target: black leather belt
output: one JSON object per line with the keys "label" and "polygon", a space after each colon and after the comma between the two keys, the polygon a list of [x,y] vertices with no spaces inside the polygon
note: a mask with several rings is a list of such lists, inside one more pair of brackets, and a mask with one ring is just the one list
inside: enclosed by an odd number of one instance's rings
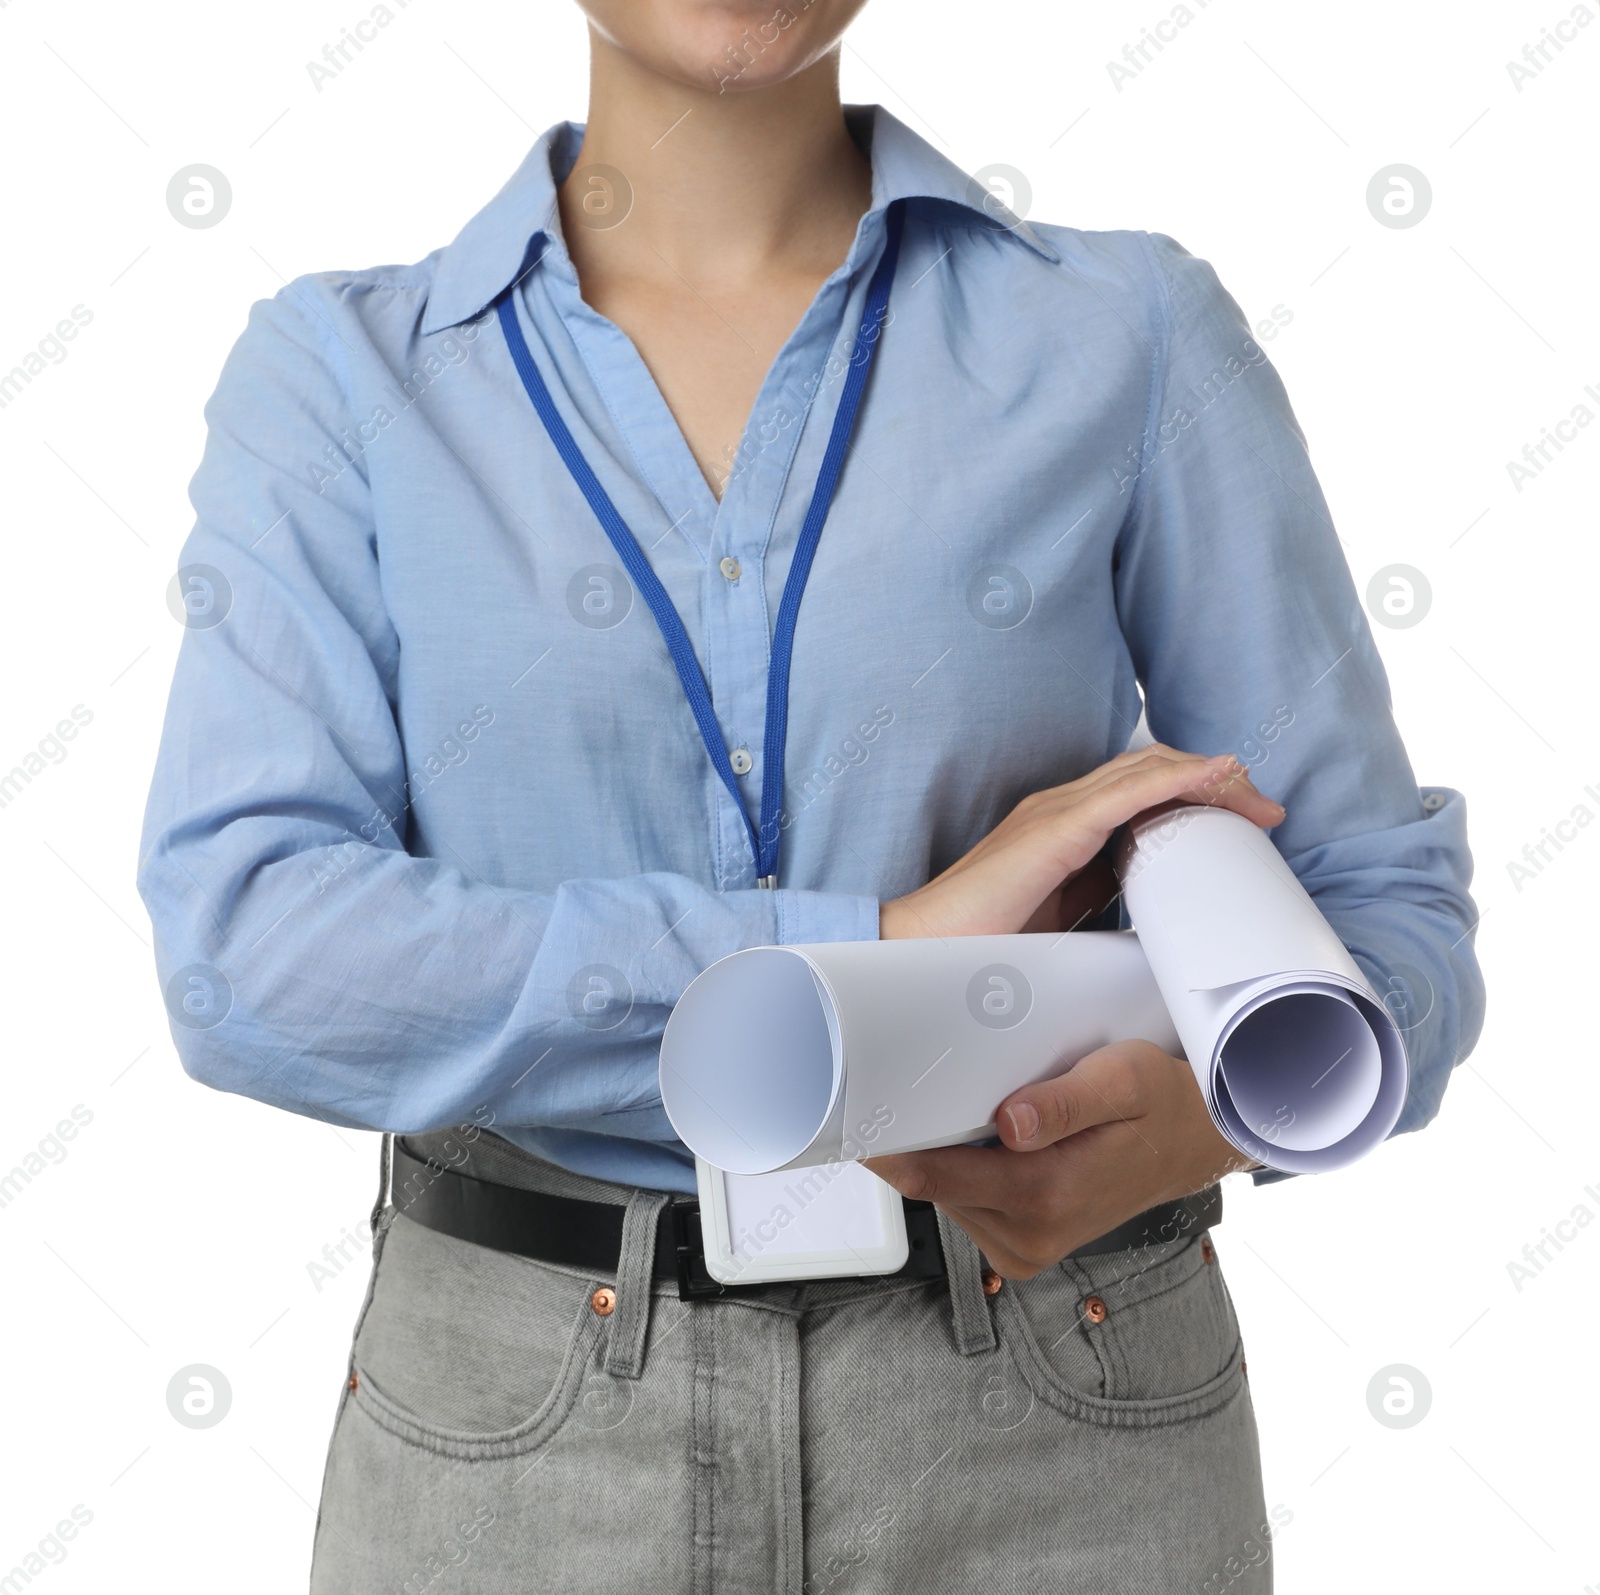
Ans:
{"label": "black leather belt", "polygon": [[[615,1274],[620,1260],[624,1207],[484,1181],[459,1172],[440,1161],[418,1159],[397,1137],[393,1144],[392,1201],[397,1212],[444,1235],[525,1257],[599,1273]],[[653,1277],[677,1282],[682,1300],[764,1294],[776,1282],[725,1286],[706,1272],[697,1197],[673,1193],[657,1227]],[[1221,1220],[1222,1189],[1215,1184],[1195,1195],[1148,1210],[1071,1253],[1075,1256],[1096,1255],[1160,1244],[1208,1229]],[[907,1264],[882,1278],[940,1278],[946,1271],[934,1204],[903,1198],[909,1247]]]}

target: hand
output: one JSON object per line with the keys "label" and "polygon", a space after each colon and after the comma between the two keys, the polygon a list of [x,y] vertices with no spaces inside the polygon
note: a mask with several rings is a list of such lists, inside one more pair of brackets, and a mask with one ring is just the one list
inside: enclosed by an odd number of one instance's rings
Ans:
{"label": "hand", "polygon": [[1076,781],[1029,795],[975,847],[928,884],[880,907],[880,938],[888,939],[1068,930],[1109,903],[1118,889],[1102,851],[1116,828],[1144,812],[1185,803],[1212,804],[1230,809],[1267,828],[1282,822],[1284,809],[1256,790],[1243,766],[1229,754],[1208,759],[1155,744],[1121,755]]}
{"label": "hand", "polygon": [[906,1197],[935,1202],[970,1236],[1002,1277],[1025,1280],[1150,1207],[1199,1191],[1226,1173],[1256,1166],[1221,1136],[1213,1124],[1190,1065],[1146,1041],[1114,1042],[1083,1058],[1066,1074],[1022,1088],[1007,1098],[996,1112],[1002,1147],[957,1146],[865,1159],[864,1164]]}

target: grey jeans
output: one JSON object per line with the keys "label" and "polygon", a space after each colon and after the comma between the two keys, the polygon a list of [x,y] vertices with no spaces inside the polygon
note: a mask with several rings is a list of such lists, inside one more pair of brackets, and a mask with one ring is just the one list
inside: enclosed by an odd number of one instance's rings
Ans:
{"label": "grey jeans", "polygon": [[[513,1592],[804,1592],[1141,1592],[1254,1595],[1272,1586],[1255,1423],[1235,1315],[1210,1236],[1191,1235],[1144,1251],[1071,1260],[985,1295],[978,1248],[941,1215],[949,1279],[794,1282],[765,1296],[689,1303],[651,1276],[654,1227],[665,1194],[576,1176],[484,1134],[469,1151],[447,1137],[408,1137],[412,1149],[488,1179],[626,1205],[622,1257],[615,1275],[539,1263],[449,1238],[405,1218],[402,1190],[377,1223],[374,1267],[330,1444],[310,1581],[316,1595],[503,1595]],[[593,1299],[603,1285],[615,1290],[615,1309],[602,1316]]]}

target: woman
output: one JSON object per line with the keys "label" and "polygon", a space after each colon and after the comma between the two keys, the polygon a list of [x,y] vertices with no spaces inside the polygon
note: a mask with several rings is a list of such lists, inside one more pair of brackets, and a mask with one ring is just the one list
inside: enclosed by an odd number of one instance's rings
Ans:
{"label": "woman", "polygon": [[[1481,1023],[1462,798],[1418,789],[1390,714],[1387,685],[1281,383],[1211,268],[1165,235],[1029,226],[881,109],[840,107],[837,42],[863,0],[801,0],[776,8],[693,0],[586,0],[593,54],[588,123],[557,125],[453,244],[414,266],[304,277],[255,309],[215,393],[180,580],[190,616],[148,813],[141,873],[181,1058],[195,1078],[332,1122],[398,1134],[375,1226],[375,1266],[329,1453],[311,1580],[319,1591],[1269,1588],[1269,1531],[1239,1332],[1215,1257],[1216,1183],[1239,1159],[1212,1126],[1188,1065],[1141,1041],[1113,1045],[1002,1105],[1001,1143],[870,1160],[938,1237],[910,1271],[697,1296],[673,1272],[693,1250],[693,1161],[660,1110],[656,1052],[670,1008],[698,970],[746,945],[1112,925],[1104,849],[1117,826],[1161,803],[1220,802],[1267,828],[1372,980],[1432,989],[1402,1130],[1425,1124]],[[1143,693],[1157,745],[1126,753]]]}

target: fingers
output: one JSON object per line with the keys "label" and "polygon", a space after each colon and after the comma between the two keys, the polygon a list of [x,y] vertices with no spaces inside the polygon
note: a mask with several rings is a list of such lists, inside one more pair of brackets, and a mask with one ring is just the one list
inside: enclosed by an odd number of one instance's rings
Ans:
{"label": "fingers", "polygon": [[937,1166],[940,1160],[940,1152],[920,1152],[886,1155],[862,1159],[862,1165],[894,1188],[901,1196],[914,1201],[934,1201],[945,1182],[940,1179]]}
{"label": "fingers", "polygon": [[1139,815],[1179,803],[1224,805],[1264,827],[1280,823],[1285,814],[1281,807],[1257,792],[1244,770],[1230,754],[1215,758],[1155,755],[1132,763],[1105,765],[1081,781],[1037,793],[1018,806],[1009,820],[960,863],[967,867],[1001,850],[1032,852],[1043,842],[1053,864],[1066,876],[1086,864],[1118,828]]}
{"label": "fingers", "polygon": [[1261,825],[1275,825],[1285,817],[1283,807],[1256,790],[1245,768],[1230,754],[1214,758],[1189,757],[1159,758],[1108,775],[1106,782],[1084,798],[1083,807],[1107,833],[1148,809],[1185,802],[1228,808]]}
{"label": "fingers", "polygon": [[1149,1111],[1153,1091],[1172,1062],[1154,1043],[1133,1040],[1114,1043],[1091,1053],[1063,1075],[1019,1089],[1002,1101],[995,1115],[1003,1149],[963,1145],[863,1159],[863,1164],[908,1199],[935,1202],[944,1207],[1008,1209],[1017,1206],[1035,1184],[1043,1191],[1061,1177],[1048,1160],[1004,1155],[1036,1152],[1089,1129],[1139,1120]]}
{"label": "fingers", "polygon": [[[975,1154],[975,1159],[947,1160],[935,1153],[904,1154],[866,1160],[866,1164],[909,1198],[936,1201],[939,1209],[972,1238],[990,1264],[1006,1279],[1027,1279],[1058,1261],[1071,1248],[1104,1233],[1127,1216],[1128,1200],[1118,1188],[1118,1172],[1137,1162],[1129,1147],[1118,1143],[1132,1137],[1116,1129],[1106,1144],[1081,1160],[1014,1153],[1003,1148],[941,1149]],[[975,1190],[980,1200],[962,1201],[961,1194]],[[1097,1177],[1091,1172],[1097,1165],[1106,1172]]]}
{"label": "fingers", "polygon": [[1181,801],[1227,808],[1269,829],[1281,823],[1287,815],[1283,805],[1261,793],[1254,785],[1246,767],[1230,757],[1219,770],[1208,774],[1196,788],[1182,794]]}
{"label": "fingers", "polygon": [[996,1122],[1003,1143],[1014,1151],[1035,1151],[1096,1126],[1139,1119],[1149,1111],[1151,1068],[1164,1068],[1165,1053],[1145,1040],[1114,1043],[1086,1056],[1064,1075],[1022,1088],[1004,1100],[997,1111]]}
{"label": "fingers", "polygon": [[1115,894],[1114,884],[1091,875],[1068,894],[1059,889],[1092,865],[1113,834],[1132,819],[1182,803],[1222,806],[1267,829],[1284,821],[1285,809],[1256,790],[1245,768],[1230,754],[1207,759],[1159,745],[1120,755],[1076,781],[1031,794],[977,844],[923,887],[880,906],[879,932],[881,939],[1002,933],[1073,927],[1105,906]]}
{"label": "fingers", "polygon": [[1033,801],[1057,801],[1064,806],[1093,801],[1097,821],[1115,811],[1122,816],[1109,822],[1110,830],[1147,808],[1186,802],[1226,807],[1266,827],[1277,825],[1286,816],[1283,807],[1256,789],[1245,766],[1232,755],[1204,756],[1184,753],[1161,744],[1119,755],[1077,782],[1036,794]]}
{"label": "fingers", "polygon": [[983,1215],[971,1210],[949,1210],[950,1219],[975,1242],[986,1261],[1005,1279],[1025,1280],[1033,1277],[1059,1259],[1047,1256],[1029,1257],[1014,1248],[1011,1237],[983,1221]]}
{"label": "fingers", "polygon": [[862,1160],[863,1164],[907,1199],[934,1202],[946,1209],[1025,1207],[1047,1193],[1053,1175],[1043,1166],[1046,1160],[1021,1158],[1003,1148],[956,1146],[911,1153],[893,1154]]}

